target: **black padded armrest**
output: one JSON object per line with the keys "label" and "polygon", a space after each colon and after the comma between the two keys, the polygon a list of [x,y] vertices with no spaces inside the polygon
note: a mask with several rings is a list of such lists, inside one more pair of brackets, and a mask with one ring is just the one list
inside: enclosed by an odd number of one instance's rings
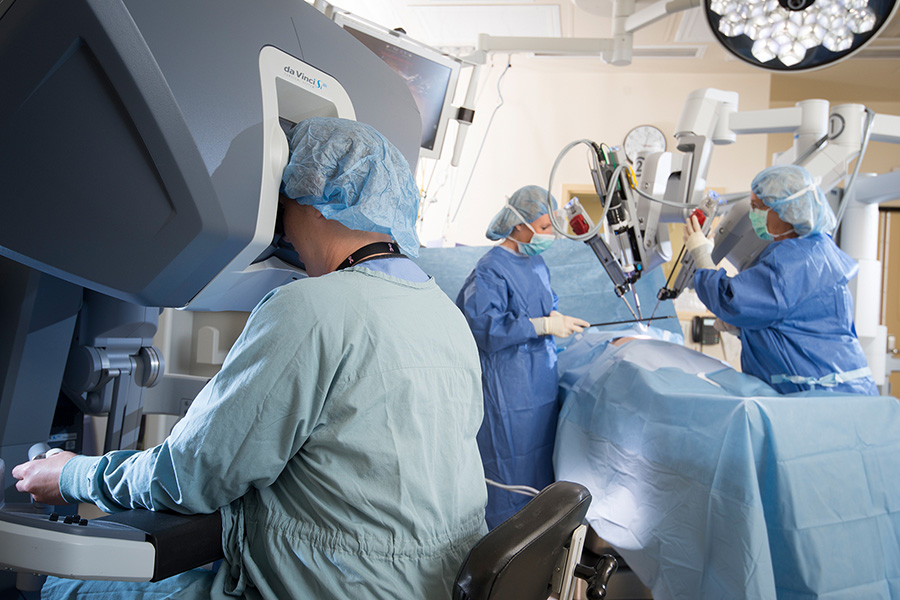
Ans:
{"label": "black padded armrest", "polygon": [[158,581],[177,574],[215,561],[223,558],[221,517],[219,511],[206,515],[185,515],[169,512],[162,512],[139,509],[133,509],[94,519],[124,524],[145,532],[147,539],[155,548],[156,554],[152,581]]}
{"label": "black padded armrest", "polygon": [[574,530],[583,523],[591,500],[590,492],[583,486],[570,482],[560,481],[550,485],[524,507],[489,533],[474,546],[461,567],[453,589],[453,600],[486,600],[490,598],[526,600],[547,600],[554,569]]}

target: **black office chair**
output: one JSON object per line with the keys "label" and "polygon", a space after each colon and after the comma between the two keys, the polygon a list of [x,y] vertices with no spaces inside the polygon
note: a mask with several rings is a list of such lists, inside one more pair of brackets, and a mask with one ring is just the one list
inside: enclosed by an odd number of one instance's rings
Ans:
{"label": "black office chair", "polygon": [[460,568],[453,589],[453,600],[545,600],[552,595],[564,600],[571,600],[575,576],[588,581],[587,599],[601,600],[605,597],[607,582],[618,566],[611,555],[602,556],[593,567],[579,564],[586,531],[584,521],[591,499],[589,491],[579,484],[561,481],[550,485],[519,511],[486,535],[471,550]]}

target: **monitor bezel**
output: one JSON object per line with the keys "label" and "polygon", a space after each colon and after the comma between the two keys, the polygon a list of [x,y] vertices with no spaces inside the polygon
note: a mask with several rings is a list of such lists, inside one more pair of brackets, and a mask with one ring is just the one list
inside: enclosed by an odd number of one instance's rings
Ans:
{"label": "monitor bezel", "polygon": [[[334,22],[345,29],[354,29],[377,39],[444,67],[449,68],[450,72],[438,120],[433,149],[429,149],[420,145],[419,158],[440,159],[450,120],[456,117],[457,108],[453,103],[462,65],[459,61],[433,48],[413,40],[404,34],[373,23],[347,12],[336,12],[332,15]],[[362,43],[354,37],[357,42]]]}

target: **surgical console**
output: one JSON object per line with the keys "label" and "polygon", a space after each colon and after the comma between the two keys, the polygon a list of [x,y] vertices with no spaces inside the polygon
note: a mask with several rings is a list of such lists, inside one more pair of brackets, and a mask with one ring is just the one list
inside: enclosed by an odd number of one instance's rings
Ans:
{"label": "surgical console", "polygon": [[[164,377],[164,357],[152,344],[162,306],[204,311],[249,310],[271,289],[306,274],[275,251],[278,192],[288,155],[286,129],[311,115],[341,117],[369,123],[393,141],[414,167],[419,151],[422,124],[413,97],[401,77],[349,34],[309,4],[290,0],[70,0],[13,0],[0,3],[0,260],[0,474],[27,459],[28,448],[40,443],[81,452],[81,415],[109,415],[103,450],[137,447],[145,390]],[[32,506],[7,475],[0,504],[0,567],[31,573],[50,573],[68,577],[147,580],[170,575],[163,548],[150,526],[102,525]],[[103,562],[112,555],[122,559],[111,568]]]}

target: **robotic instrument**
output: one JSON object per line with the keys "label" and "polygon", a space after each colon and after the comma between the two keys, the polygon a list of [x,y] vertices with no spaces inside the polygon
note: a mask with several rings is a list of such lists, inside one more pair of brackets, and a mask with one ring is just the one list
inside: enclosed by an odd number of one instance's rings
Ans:
{"label": "robotic instrument", "polygon": [[[0,472],[26,460],[35,443],[81,452],[83,415],[108,415],[104,450],[136,447],[142,411],[181,414],[181,397],[193,398],[198,388],[171,393],[171,402],[143,407],[146,389],[165,379],[162,355],[152,344],[162,306],[205,311],[250,310],[271,288],[305,276],[302,265],[279,247],[277,212],[281,175],[288,158],[287,129],[312,115],[366,121],[390,138],[413,166],[419,153],[421,122],[414,100],[403,80],[377,57],[310,4],[285,0],[194,0],[75,0],[62,4],[48,0],[0,3],[0,176],[4,201],[0,205],[0,462]],[[48,507],[34,507],[7,476],[0,505],[0,568],[78,578],[149,580],[171,575],[156,539],[142,529],[111,522],[105,527],[69,514],[50,519]]]}
{"label": "robotic instrument", "polygon": [[[562,150],[551,171],[548,189],[552,189],[553,175],[563,155],[578,144],[588,145],[592,180],[604,210],[595,226],[576,197],[564,207],[574,235],[566,231],[565,223],[550,211],[555,230],[561,235],[589,244],[609,275],[617,294],[628,304],[626,294],[641,275],[673,257],[666,223],[682,223],[693,214],[698,216],[704,232],[708,234],[716,222],[716,243],[712,258],[717,262],[726,258],[739,270],[751,265],[768,243],[755,236],[746,216],[749,211],[749,192],[721,196],[706,190],[706,178],[714,146],[735,143],[738,134],[793,132],[793,147],[774,157],[774,164],[797,164],[805,167],[820,183],[837,215],[841,247],[860,263],[860,273],[855,281],[856,326],[874,374],[884,374],[885,329],[878,324],[881,274],[877,256],[877,203],[895,198],[900,185],[900,172],[861,177],[859,170],[870,141],[900,143],[900,117],[876,114],[861,104],[848,104],[831,107],[825,100],[804,100],[789,108],[739,112],[737,92],[701,88],[688,96],[675,132],[678,153],[664,152],[640,155],[632,171],[623,152],[588,140],[575,140]],[[691,255],[683,251],[676,261],[680,266],[658,292],[658,300],[675,298],[691,284],[695,268]],[[634,293],[635,308],[628,306],[637,321],[652,322],[655,312],[643,319],[638,298]]]}

